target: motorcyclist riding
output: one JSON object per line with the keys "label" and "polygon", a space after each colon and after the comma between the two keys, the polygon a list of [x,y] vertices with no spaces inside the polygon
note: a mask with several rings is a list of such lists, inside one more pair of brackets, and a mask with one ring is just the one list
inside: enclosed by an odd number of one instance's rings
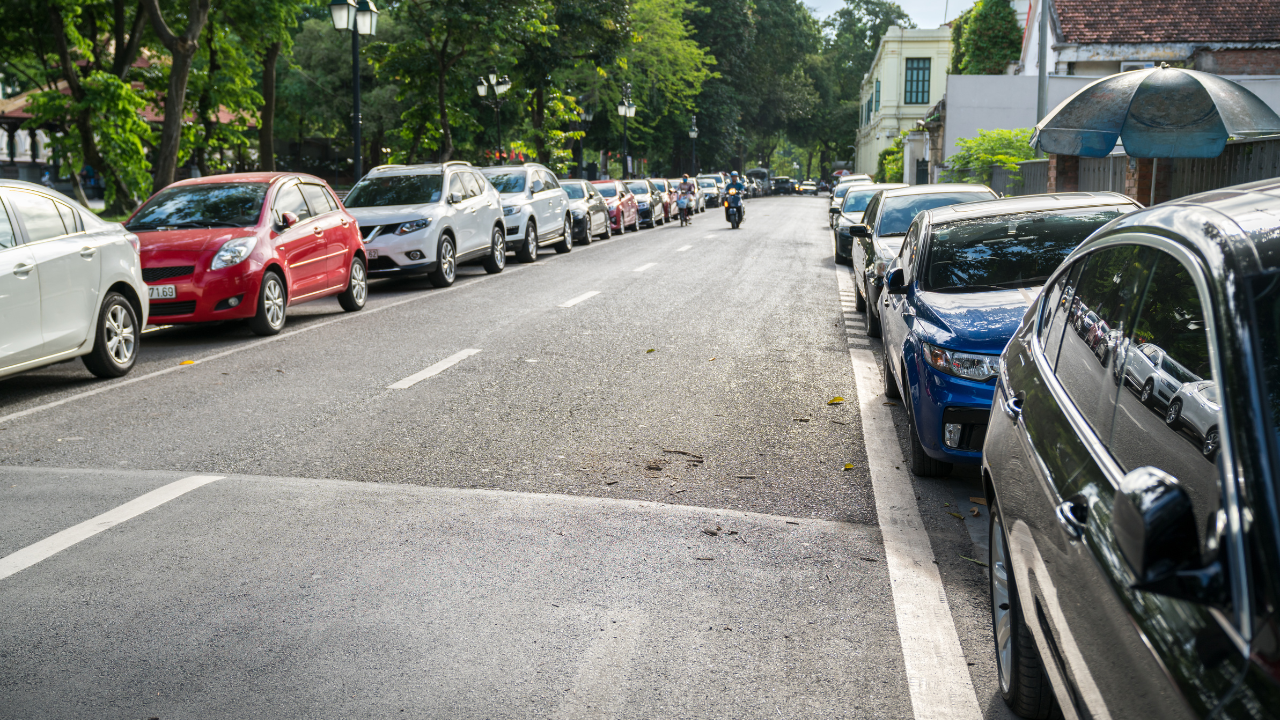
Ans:
{"label": "motorcyclist riding", "polygon": [[[733,224],[735,228],[744,219],[745,213],[745,185],[737,172],[733,171],[730,175],[730,179],[725,190],[725,206],[726,220]],[[737,215],[736,222],[733,216],[735,212]]]}
{"label": "motorcyclist riding", "polygon": [[695,183],[691,181],[688,174],[684,174],[682,181],[677,187],[678,195],[678,205],[683,223],[688,224],[692,222],[692,216],[695,209],[696,197],[696,187]]}

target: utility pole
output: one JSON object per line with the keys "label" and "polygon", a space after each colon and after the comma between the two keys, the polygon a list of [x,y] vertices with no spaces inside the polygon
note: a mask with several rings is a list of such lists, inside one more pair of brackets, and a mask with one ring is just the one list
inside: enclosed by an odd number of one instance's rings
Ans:
{"label": "utility pole", "polygon": [[[1037,124],[1044,119],[1048,111],[1047,107],[1048,75],[1047,70],[1048,48],[1048,34],[1049,30],[1048,13],[1049,4],[1048,0],[1040,0],[1039,16],[1038,79]],[[1037,159],[1044,156],[1044,152],[1037,148],[1036,153]]]}

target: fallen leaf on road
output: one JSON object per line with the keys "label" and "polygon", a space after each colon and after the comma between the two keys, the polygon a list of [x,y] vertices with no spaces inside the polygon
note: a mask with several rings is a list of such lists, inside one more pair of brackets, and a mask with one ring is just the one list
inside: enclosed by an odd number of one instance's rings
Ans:
{"label": "fallen leaf on road", "polygon": [[663,452],[668,453],[684,455],[695,459],[696,462],[702,462],[705,458],[702,456],[691,452],[674,449],[665,449],[664,447]]}
{"label": "fallen leaf on road", "polygon": [[832,419],[830,422],[841,425],[848,425],[849,423],[842,421]]}
{"label": "fallen leaf on road", "polygon": [[851,463],[846,463],[844,466],[844,470],[849,470],[853,469],[854,465]]}
{"label": "fallen leaf on road", "polygon": [[652,463],[646,466],[646,470],[655,471],[660,471],[663,469],[661,465],[654,463]]}
{"label": "fallen leaf on road", "polygon": [[960,514],[955,512],[948,512],[947,514],[951,515],[959,519],[964,519],[963,515]]}
{"label": "fallen leaf on road", "polygon": [[845,402],[844,398],[840,396],[836,396],[827,402],[827,405],[836,405]]}
{"label": "fallen leaf on road", "polygon": [[604,485],[613,485],[618,483],[620,481],[616,480],[611,480],[613,481],[605,481]]}
{"label": "fallen leaf on road", "polygon": [[869,562],[878,562],[878,559],[869,557],[860,557],[861,560]]}
{"label": "fallen leaf on road", "polygon": [[184,360],[186,361],[182,361],[178,364],[183,365],[191,365],[195,364],[195,361],[191,360]]}
{"label": "fallen leaf on road", "polygon": [[754,475],[739,475],[735,476],[738,479],[754,479],[757,477]]}
{"label": "fallen leaf on road", "polygon": [[885,406],[896,406],[899,404],[895,402],[883,402],[885,403],[881,403]]}
{"label": "fallen leaf on road", "polygon": [[708,528],[702,529],[702,532],[710,536],[718,536],[720,528],[718,527],[714,529]]}
{"label": "fallen leaf on road", "polygon": [[646,354],[655,352],[657,350],[653,348],[646,350]]}
{"label": "fallen leaf on road", "polygon": [[970,509],[970,511],[971,515],[975,517],[979,517],[982,515],[977,507],[974,507]]}
{"label": "fallen leaf on road", "polygon": [[712,359],[711,357],[709,361],[715,361],[716,359],[714,356]]}
{"label": "fallen leaf on road", "polygon": [[714,559],[715,558],[709,557],[697,557],[694,559],[702,561],[710,561]]}
{"label": "fallen leaf on road", "polygon": [[724,534],[727,536],[732,536],[737,535],[740,533],[737,531],[728,531]]}
{"label": "fallen leaf on road", "polygon": [[957,556],[963,559],[972,562],[983,567],[989,567],[987,563],[971,558],[964,556]]}
{"label": "fallen leaf on road", "polygon": [[810,422],[810,418],[804,417],[800,418],[793,418],[793,421],[798,422],[803,422],[805,423]]}
{"label": "fallen leaf on road", "polygon": [[981,505],[987,505],[987,502],[985,498],[977,497],[969,497],[970,502]]}
{"label": "fallen leaf on road", "polygon": [[785,524],[795,525],[799,525],[799,523],[794,521],[785,521]]}

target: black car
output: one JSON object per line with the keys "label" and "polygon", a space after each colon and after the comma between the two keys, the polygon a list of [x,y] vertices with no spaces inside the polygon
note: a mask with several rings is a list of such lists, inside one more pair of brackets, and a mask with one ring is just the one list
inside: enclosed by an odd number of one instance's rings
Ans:
{"label": "black car", "polygon": [[[1049,717],[1057,703],[1066,718],[1280,718],[1280,187],[1280,180],[1269,180],[1189,197],[1139,211],[1107,223],[1071,253],[1049,279],[1003,353],[983,454],[983,476],[990,513],[992,615],[1002,695],[1015,712],[1026,717]],[[1154,345],[1179,365],[1179,413],[1143,401],[1142,389],[1125,370],[1129,355]],[[1091,333],[1102,354],[1069,324],[1085,309],[1109,330]]]}
{"label": "black car", "polygon": [[569,199],[569,208],[572,219],[572,235],[576,244],[589,244],[595,238],[608,238],[610,234],[610,224],[607,206],[604,199],[592,183],[582,180],[562,180],[561,185]]}

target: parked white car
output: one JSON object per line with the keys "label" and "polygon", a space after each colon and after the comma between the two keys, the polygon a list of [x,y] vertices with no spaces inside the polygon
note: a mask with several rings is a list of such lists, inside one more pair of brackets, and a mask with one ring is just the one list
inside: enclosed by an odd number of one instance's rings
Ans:
{"label": "parked white car", "polygon": [[1175,430],[1186,425],[1201,442],[1201,453],[1205,458],[1213,460],[1220,445],[1219,429],[1220,403],[1216,382],[1207,380],[1183,384],[1170,402],[1165,414],[1166,425]]}
{"label": "parked white car", "polygon": [[357,219],[368,258],[369,277],[408,275],[426,273],[435,287],[447,287],[455,281],[458,263],[480,259],[488,273],[500,273],[506,265],[506,235],[502,217],[501,196],[482,174],[467,162],[449,162],[444,164],[388,165],[374,168],[354,186],[344,201],[347,211]]}
{"label": "parked white car", "polygon": [[1142,403],[1149,406],[1156,404],[1167,407],[1184,384],[1200,382],[1202,379],[1170,357],[1165,350],[1151,343],[1141,343],[1127,353],[1123,378],[1138,394]]}
{"label": "parked white car", "polygon": [[535,262],[540,246],[553,244],[557,253],[566,253],[572,250],[572,219],[567,195],[552,172],[540,164],[527,163],[517,166],[497,166],[483,168],[482,172],[500,193],[507,237],[521,238],[518,243],[508,242],[515,247],[517,259],[522,262]]}
{"label": "parked white car", "polygon": [[138,237],[117,223],[107,223],[63,195],[34,184],[17,181],[0,181],[0,377],[78,357],[93,374],[106,379],[126,375],[135,363],[141,329],[147,322],[149,303],[140,262]]}

